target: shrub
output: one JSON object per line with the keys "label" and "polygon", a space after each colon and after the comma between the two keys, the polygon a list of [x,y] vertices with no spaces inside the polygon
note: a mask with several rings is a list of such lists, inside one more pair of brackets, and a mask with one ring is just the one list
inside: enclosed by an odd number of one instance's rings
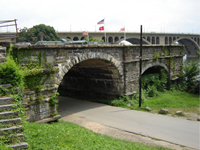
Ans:
{"label": "shrub", "polygon": [[158,95],[158,91],[159,91],[163,92],[165,89],[167,81],[167,75],[164,70],[163,71],[162,69],[160,74],[158,73],[150,74],[146,74],[142,76],[142,89],[143,89],[147,90],[145,91],[146,96],[153,97],[157,96]]}
{"label": "shrub", "polygon": [[20,88],[23,84],[24,75],[22,70],[20,70],[20,66],[17,65],[14,61],[11,56],[8,55],[7,57],[7,61],[3,64],[0,64],[0,79],[4,79],[2,80],[0,80],[0,84],[7,84],[9,83],[14,87],[20,86]]}
{"label": "shrub", "polygon": [[179,82],[178,89],[183,91],[184,89],[187,92],[194,92],[194,89],[197,78],[197,75],[199,75],[198,61],[192,62],[191,60],[190,62],[186,62],[186,63],[183,67],[183,69],[179,76]]}

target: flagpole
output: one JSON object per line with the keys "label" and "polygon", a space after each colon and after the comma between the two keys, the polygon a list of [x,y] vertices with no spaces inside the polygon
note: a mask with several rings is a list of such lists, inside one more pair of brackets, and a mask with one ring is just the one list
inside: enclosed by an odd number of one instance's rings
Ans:
{"label": "flagpole", "polygon": [[106,31],[105,28],[106,30],[105,25],[105,16],[104,18],[104,27],[105,39],[105,43],[106,41]]}
{"label": "flagpole", "polygon": [[124,39],[126,42],[126,36],[125,29],[125,25],[124,27]]}

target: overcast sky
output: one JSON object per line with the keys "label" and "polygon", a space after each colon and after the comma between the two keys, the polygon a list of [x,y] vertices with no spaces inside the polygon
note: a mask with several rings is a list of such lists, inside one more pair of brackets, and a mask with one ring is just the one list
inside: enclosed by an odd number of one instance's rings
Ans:
{"label": "overcast sky", "polygon": [[[8,20],[17,19],[18,28],[31,27],[35,25],[42,24],[53,26],[56,31],[99,31],[99,27],[102,25],[97,25],[97,22],[105,18],[105,31],[119,31],[124,25],[127,32],[140,32],[140,25],[143,25],[143,31],[146,32],[186,33],[200,34],[200,0],[59,0],[55,1],[49,0],[2,0],[0,4],[1,7],[0,12],[0,20]],[[0,32],[5,31],[10,31],[14,30],[11,27],[7,28],[0,28]]]}

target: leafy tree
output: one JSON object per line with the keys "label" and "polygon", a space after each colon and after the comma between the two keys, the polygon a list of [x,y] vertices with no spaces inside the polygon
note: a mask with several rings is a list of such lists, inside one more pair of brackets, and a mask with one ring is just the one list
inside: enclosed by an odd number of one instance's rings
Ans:
{"label": "leafy tree", "polygon": [[32,28],[28,29],[27,27],[23,27],[25,28],[18,30],[20,31],[19,36],[20,37],[16,40],[19,42],[32,42],[35,41],[33,42],[37,41],[37,38],[34,34],[33,30],[30,29]]}
{"label": "leafy tree", "polygon": [[46,41],[56,41],[60,39],[60,38],[55,31],[55,29],[53,27],[44,25],[45,24],[38,24],[40,25],[32,26],[34,27],[27,29],[29,28],[25,27],[22,29],[20,29],[19,38],[18,37],[18,42],[29,42],[34,43],[40,40],[40,35],[43,35],[43,40]]}

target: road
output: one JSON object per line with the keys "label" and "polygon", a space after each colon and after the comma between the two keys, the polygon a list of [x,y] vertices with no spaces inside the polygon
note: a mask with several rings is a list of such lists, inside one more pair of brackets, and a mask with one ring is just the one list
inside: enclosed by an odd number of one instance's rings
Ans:
{"label": "road", "polygon": [[69,115],[75,114],[75,115],[86,118],[88,120],[107,126],[134,133],[161,140],[180,145],[196,149],[200,149],[200,123],[196,121],[192,121],[186,120],[180,118],[176,118],[158,114],[154,114],[146,112],[131,110],[123,108],[110,106],[108,105],[97,103],[66,97],[59,96],[59,105],[58,110],[59,114],[63,117]]}

